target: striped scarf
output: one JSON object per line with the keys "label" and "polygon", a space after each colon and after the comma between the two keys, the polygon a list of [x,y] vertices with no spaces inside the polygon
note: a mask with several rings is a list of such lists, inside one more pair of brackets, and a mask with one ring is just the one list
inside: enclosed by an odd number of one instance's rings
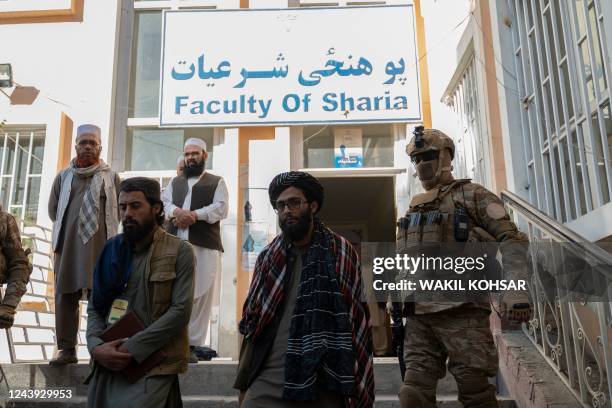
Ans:
{"label": "striped scarf", "polygon": [[[373,407],[374,389],[372,347],[367,305],[361,303],[362,291],[360,268],[357,253],[347,241],[327,228],[316,217],[312,243],[306,254],[291,322],[285,366],[285,382],[283,398],[291,400],[314,400],[318,386],[345,396],[347,407]],[[280,234],[259,254],[240,325],[240,332],[248,338],[255,340],[272,320],[283,300],[287,270],[287,243]]]}
{"label": "striped scarf", "polygon": [[103,183],[103,172],[111,170],[103,161],[85,168],[80,168],[76,166],[76,158],[70,162],[70,169],[73,173],[82,177],[90,177],[89,187],[84,194],[77,225],[79,235],[84,245],[89,241],[98,230],[98,225],[100,205],[100,193]]}

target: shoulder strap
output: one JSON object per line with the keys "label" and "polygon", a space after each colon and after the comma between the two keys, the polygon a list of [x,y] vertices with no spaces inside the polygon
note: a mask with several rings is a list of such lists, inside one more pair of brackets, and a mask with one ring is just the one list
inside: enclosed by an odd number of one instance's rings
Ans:
{"label": "shoulder strap", "polygon": [[456,179],[451,183],[441,188],[439,198],[442,198],[448,194],[451,193],[458,188],[463,185],[468,183],[472,180],[470,179]]}
{"label": "shoulder strap", "polygon": [[439,189],[433,189],[426,192],[417,194],[413,197],[409,205],[411,209],[418,206],[432,202],[438,198]]}
{"label": "shoulder strap", "polygon": [[459,179],[454,181],[450,185],[445,186],[444,191],[442,191],[439,197],[441,201],[440,210],[442,212],[450,213],[450,212],[454,211],[456,204],[458,204],[465,208],[465,206],[463,202],[456,203],[453,197],[452,193],[460,188],[463,188],[464,185],[470,182],[470,179]]}

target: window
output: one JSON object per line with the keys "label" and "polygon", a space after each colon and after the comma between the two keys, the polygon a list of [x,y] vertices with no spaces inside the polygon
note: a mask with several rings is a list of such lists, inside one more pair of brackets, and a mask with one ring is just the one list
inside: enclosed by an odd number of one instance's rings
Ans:
{"label": "window", "polygon": [[460,120],[464,136],[460,139],[464,145],[463,150],[466,157],[465,169],[468,170],[463,174],[455,174],[459,177],[467,177],[486,185],[488,180],[485,159],[487,152],[483,133],[481,127],[481,109],[479,99],[478,85],[476,71],[475,58],[471,57],[460,80],[451,95],[452,104]]}
{"label": "window", "polygon": [[18,128],[7,126],[0,130],[0,203],[3,209],[30,223],[35,223],[38,208],[45,138],[45,127],[22,127]]}
{"label": "window", "polygon": [[354,130],[356,135],[361,138],[361,146],[363,158],[363,167],[393,167],[393,134],[391,125],[379,125],[347,126],[339,125],[337,126],[305,126],[303,132],[303,137],[304,165],[308,168],[331,168],[335,167],[334,158],[336,146],[335,137],[337,130],[350,129]]}
{"label": "window", "polygon": [[603,201],[605,203],[610,201],[607,176],[606,175],[606,166],[607,154],[604,153],[603,139],[600,131],[597,113],[595,113],[591,116],[594,145],[590,152],[594,162],[595,168],[599,175]]}
{"label": "window", "polygon": [[205,128],[169,129],[146,128],[133,128],[128,131],[126,155],[127,164],[132,171],[144,171],[175,170],[178,156],[182,155],[184,143],[188,138],[196,137],[205,141],[207,145],[208,157],[206,164],[206,169],[211,169],[212,165],[213,128]]}
{"label": "window", "polygon": [[601,40],[599,36],[598,25],[598,20],[596,16],[595,5],[591,4],[588,9],[590,33],[590,39],[593,49],[593,59],[595,80],[599,88],[599,92],[604,92],[607,88],[606,75],[606,71],[603,64],[602,55]]}
{"label": "window", "polygon": [[161,11],[142,11],[135,14],[134,42],[132,52],[132,59],[130,79],[130,93],[129,116],[137,118],[158,117],[159,102],[160,70],[161,57],[162,15]]}
{"label": "window", "polygon": [[610,145],[610,98],[608,89],[611,49],[602,40],[606,21],[600,9],[600,3],[589,0],[574,0],[566,2],[551,1],[542,9],[538,0],[507,0],[517,23],[512,25],[517,73],[518,88],[521,92],[521,108],[523,112],[523,134],[526,151],[526,164],[533,187],[539,191],[531,195],[533,204],[561,222],[569,222],[610,201],[612,190],[612,167]]}
{"label": "window", "polygon": [[[154,0],[135,1],[133,13],[133,35],[130,61],[127,128],[124,140],[125,151],[120,151],[120,156],[124,158],[124,170],[132,172],[156,172],[160,174],[175,169],[177,157],[182,153],[184,140],[191,137],[198,137],[207,142],[209,156],[205,167],[211,169],[213,161],[213,128],[181,128],[161,129],[155,126],[159,119],[159,98],[162,28],[162,8],[179,9],[183,7],[182,0],[169,0],[161,2]],[[217,2],[208,0],[190,0],[186,7],[191,8],[214,8]],[[155,177],[157,173],[150,176]]]}
{"label": "window", "polygon": [[567,189],[569,208],[569,213],[566,220],[575,219],[576,217],[576,202],[575,198],[573,181],[572,174],[571,161],[570,161],[567,141],[565,138],[560,142],[561,148],[561,153],[563,157],[559,162],[560,167],[562,164],[564,171],[564,177],[567,181]]}

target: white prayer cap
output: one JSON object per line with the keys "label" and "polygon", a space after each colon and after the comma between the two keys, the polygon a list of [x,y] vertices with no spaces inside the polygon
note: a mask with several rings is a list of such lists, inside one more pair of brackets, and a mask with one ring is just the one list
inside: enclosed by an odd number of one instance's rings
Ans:
{"label": "white prayer cap", "polygon": [[90,124],[86,124],[79,126],[77,129],[77,133],[76,137],[77,139],[81,136],[87,134],[92,134],[96,136],[100,141],[101,139],[101,130],[98,126]]}
{"label": "white prayer cap", "polygon": [[190,138],[185,141],[184,147],[191,145],[199,147],[204,151],[207,151],[207,147],[206,142],[198,138]]}
{"label": "white prayer cap", "polygon": [[177,166],[184,162],[184,157],[183,155],[179,155],[177,158],[176,166],[177,164]]}

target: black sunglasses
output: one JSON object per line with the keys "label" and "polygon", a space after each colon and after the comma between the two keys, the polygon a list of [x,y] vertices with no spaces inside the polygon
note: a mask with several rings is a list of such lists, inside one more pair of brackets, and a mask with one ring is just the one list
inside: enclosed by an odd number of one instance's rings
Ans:
{"label": "black sunglasses", "polygon": [[423,161],[429,161],[436,160],[438,157],[438,152],[436,151],[429,151],[415,155],[411,157],[412,163],[416,165]]}

